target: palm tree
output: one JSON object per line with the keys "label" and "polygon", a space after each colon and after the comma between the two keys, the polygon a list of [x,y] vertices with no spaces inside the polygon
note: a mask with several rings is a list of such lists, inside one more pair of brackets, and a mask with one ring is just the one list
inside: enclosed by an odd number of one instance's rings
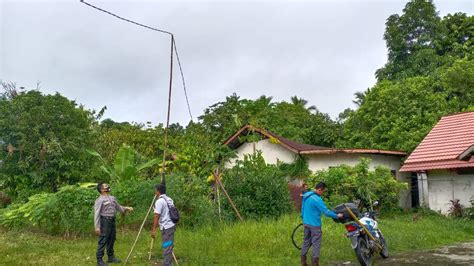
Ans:
{"label": "palm tree", "polygon": [[306,106],[308,103],[308,101],[302,98],[300,98],[295,95],[291,97],[291,102],[293,105],[300,106],[305,108],[309,111],[318,111],[317,107],[313,105],[306,108]]}
{"label": "palm tree", "polygon": [[354,93],[355,99],[353,102],[355,104],[359,107],[364,103],[367,96],[370,92],[370,88],[366,89],[368,90],[362,92],[358,91],[359,92]]}

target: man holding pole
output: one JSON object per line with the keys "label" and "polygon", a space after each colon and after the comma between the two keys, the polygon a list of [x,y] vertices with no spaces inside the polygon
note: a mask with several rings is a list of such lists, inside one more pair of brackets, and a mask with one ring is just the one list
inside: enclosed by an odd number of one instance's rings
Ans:
{"label": "man holding pole", "polygon": [[157,199],[155,203],[153,227],[152,226],[151,237],[154,239],[156,236],[156,229],[158,225],[160,229],[162,238],[163,258],[164,258],[163,265],[166,266],[172,265],[173,256],[174,236],[175,231],[176,227],[175,223],[171,220],[169,207],[174,205],[173,200],[166,195],[166,186],[163,184],[159,184],[155,186],[155,192]]}

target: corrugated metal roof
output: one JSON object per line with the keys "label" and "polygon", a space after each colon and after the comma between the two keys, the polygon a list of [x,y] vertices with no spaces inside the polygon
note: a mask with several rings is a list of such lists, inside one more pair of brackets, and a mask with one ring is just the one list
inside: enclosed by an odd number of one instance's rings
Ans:
{"label": "corrugated metal roof", "polygon": [[246,125],[239,130],[225,141],[223,145],[227,145],[232,148],[236,148],[242,144],[238,137],[243,134],[243,135],[248,134],[249,131],[257,132],[265,137],[269,138],[271,137],[277,139],[282,146],[296,153],[305,154],[323,154],[346,153],[373,154],[393,155],[398,156],[404,156],[408,155],[404,152],[398,151],[391,151],[375,149],[339,149],[305,144],[290,140],[285,138],[266,130],[258,128],[248,125]]}
{"label": "corrugated metal roof", "polygon": [[474,160],[460,160],[457,158],[474,144],[474,112],[465,112],[446,116],[441,119],[417,147],[408,158],[400,171],[404,172],[429,170],[436,169],[450,169],[470,167],[474,167]]}

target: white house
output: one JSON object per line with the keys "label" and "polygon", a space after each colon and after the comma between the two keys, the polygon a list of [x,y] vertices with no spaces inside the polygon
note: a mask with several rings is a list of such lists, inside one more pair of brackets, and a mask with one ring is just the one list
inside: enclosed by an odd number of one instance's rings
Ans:
{"label": "white house", "polygon": [[[343,164],[353,166],[357,164],[361,158],[371,158],[370,168],[373,169],[379,166],[384,166],[390,169],[395,177],[404,182],[410,183],[410,175],[399,172],[403,158],[407,155],[405,152],[373,149],[338,149],[304,144],[289,140],[266,130],[246,125],[225,141],[224,144],[236,150],[237,157],[227,163],[226,167],[232,167],[236,160],[242,160],[244,155],[253,153],[257,151],[261,151],[263,157],[268,164],[275,164],[279,161],[287,163],[292,163],[298,156],[302,156],[308,163],[309,170],[314,172],[332,167],[339,166]],[[412,201],[410,191],[401,194],[401,206],[405,208],[411,207]],[[241,137],[250,133],[262,135],[261,140],[254,142],[244,142]]]}
{"label": "white house", "polygon": [[430,132],[411,154],[405,162],[400,171],[409,173],[418,180],[411,185],[417,188],[419,196],[419,204],[444,213],[449,212],[450,200],[459,199],[461,204],[466,207],[471,206],[470,200],[474,200],[474,155],[474,112],[466,112],[442,117],[440,120]]}

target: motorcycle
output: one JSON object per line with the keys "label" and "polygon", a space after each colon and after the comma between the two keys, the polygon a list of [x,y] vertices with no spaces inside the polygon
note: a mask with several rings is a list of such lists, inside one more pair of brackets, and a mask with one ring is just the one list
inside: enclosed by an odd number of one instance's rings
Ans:
{"label": "motorcycle", "polygon": [[[351,240],[351,246],[354,250],[359,263],[363,266],[372,266],[372,256],[377,253],[383,258],[385,259],[389,257],[389,253],[387,243],[381,231],[378,227],[378,223],[376,217],[377,213],[373,210],[367,211],[360,215],[354,203],[347,203],[336,206],[334,210],[336,212],[344,213],[344,217],[337,222],[343,222],[348,233],[344,234]],[[378,202],[375,202],[374,206],[378,205]]]}

